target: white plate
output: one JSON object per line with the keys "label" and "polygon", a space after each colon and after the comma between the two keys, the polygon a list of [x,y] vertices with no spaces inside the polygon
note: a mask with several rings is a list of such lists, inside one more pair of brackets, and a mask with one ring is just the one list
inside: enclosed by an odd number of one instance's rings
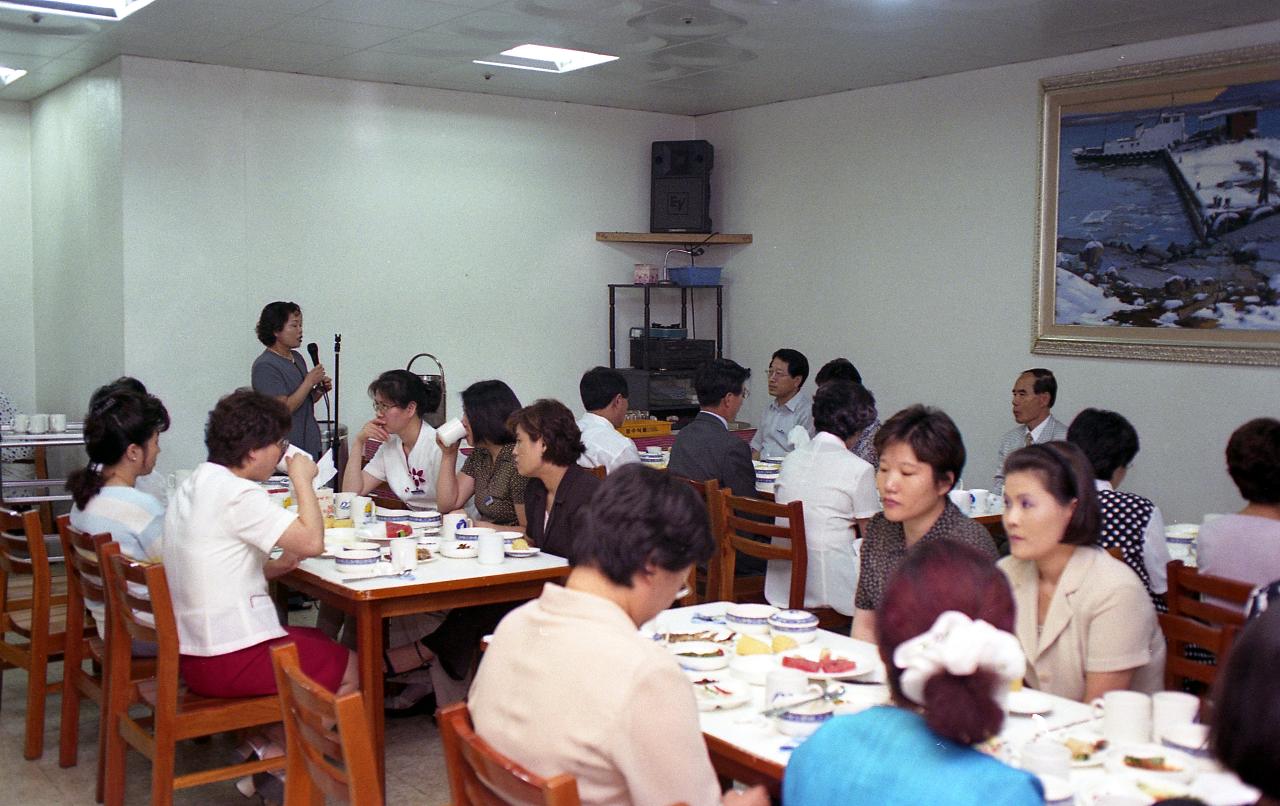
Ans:
{"label": "white plate", "polygon": [[460,559],[475,558],[478,554],[478,547],[473,544],[450,543],[441,545],[440,554],[449,558]]}
{"label": "white plate", "polygon": [[1024,688],[1018,691],[1010,692],[1008,699],[1008,709],[1011,714],[1024,715],[1045,714],[1053,711],[1053,699],[1048,695],[1032,689]]}
{"label": "white plate", "polygon": [[[870,674],[876,670],[876,659],[872,652],[863,652],[853,648],[847,647],[837,650],[830,650],[831,656],[855,661],[855,669],[846,672],[828,673],[803,671],[809,679],[826,681],[852,679]],[[787,657],[797,657],[812,661],[818,661],[824,648],[816,645],[806,645],[796,649],[789,650],[779,655],[779,665],[783,668],[788,668],[784,662]]]}
{"label": "white plate", "polygon": [[[1076,769],[1098,766],[1103,762],[1108,751],[1107,746],[1093,752],[1087,760],[1078,760],[1073,757],[1071,761],[1071,768]],[[1102,740],[1102,736],[1096,732],[1085,730],[1068,732],[1062,739],[1063,745],[1069,739],[1090,743],[1095,743]]]}
{"label": "white plate", "polygon": [[683,669],[702,672],[723,669],[728,666],[731,658],[730,651],[720,645],[710,642],[691,641],[665,645]]}
{"label": "white plate", "polygon": [[729,675],[712,673],[690,672],[689,674],[694,690],[696,703],[700,711],[710,711],[725,710],[738,707],[750,701],[750,688],[748,684]]}
{"label": "white plate", "polygon": [[765,686],[767,674],[777,668],[779,663],[779,656],[768,654],[757,654],[753,655],[735,656],[730,663],[730,671],[742,678],[750,685]]}
{"label": "white plate", "polygon": [[[1181,751],[1155,744],[1129,744],[1115,746],[1108,752],[1105,764],[1108,771],[1113,774],[1159,785],[1170,784],[1181,784],[1191,780],[1196,770],[1195,762],[1191,757]],[[1177,768],[1170,770],[1147,770],[1127,765],[1124,760],[1128,757],[1140,757],[1163,758],[1166,764]],[[1180,788],[1185,791],[1185,786]]]}
{"label": "white plate", "polygon": [[515,549],[507,548],[504,555],[511,558],[526,558],[538,555],[542,549],[535,547],[531,547],[526,549]]}

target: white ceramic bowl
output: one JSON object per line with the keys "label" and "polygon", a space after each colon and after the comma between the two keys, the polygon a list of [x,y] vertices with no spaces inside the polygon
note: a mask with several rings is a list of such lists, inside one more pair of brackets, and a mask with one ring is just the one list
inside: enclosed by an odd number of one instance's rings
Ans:
{"label": "white ceramic bowl", "polygon": [[1189,723],[1170,726],[1165,728],[1160,744],[1178,750],[1196,758],[1211,758],[1208,747],[1209,725]]}
{"label": "white ceramic bowl", "polygon": [[410,510],[396,509],[390,509],[379,507],[375,507],[375,517],[377,521],[384,522],[390,521],[409,523],[414,513]]}
{"label": "white ceramic bowl", "polygon": [[816,639],[819,621],[816,615],[803,610],[782,610],[770,615],[767,621],[771,636],[786,636],[794,640],[799,644],[809,643]]}
{"label": "white ceramic bowl", "polygon": [[454,537],[457,542],[474,543],[478,540],[479,535],[485,533],[491,533],[496,530],[486,527],[466,527],[468,528],[456,529],[454,532]]}
{"label": "white ceramic bowl", "polygon": [[357,550],[355,551],[343,551],[335,556],[335,564],[343,566],[362,566],[375,564],[380,560],[381,556],[380,552],[376,550]]}
{"label": "white ceramic bowl", "polygon": [[525,535],[519,532],[511,531],[501,531],[496,533],[503,537],[504,545],[509,548],[515,539],[525,537]]}
{"label": "white ceramic bowl", "polygon": [[439,553],[446,557],[456,559],[475,558],[478,554],[478,547],[475,541],[470,541],[465,543],[455,542],[441,542],[439,549]]}
{"label": "white ceramic bowl", "polygon": [[381,547],[378,543],[367,541],[357,541],[342,547],[343,552],[356,551],[380,551]]}
{"label": "white ceramic bowl", "polygon": [[777,727],[779,731],[789,736],[806,737],[812,734],[828,720],[834,716],[834,710],[830,703],[824,701],[805,704],[784,712],[777,717]]}
{"label": "white ceramic bowl", "polygon": [[700,641],[687,641],[668,645],[669,649],[682,668],[693,671],[712,671],[725,668],[729,664],[730,656],[728,651],[720,645],[712,642]]}
{"label": "white ceramic bowl", "polygon": [[725,616],[727,626],[737,631],[757,635],[769,635],[769,617],[778,610],[772,606],[761,604],[736,604],[729,608]]}

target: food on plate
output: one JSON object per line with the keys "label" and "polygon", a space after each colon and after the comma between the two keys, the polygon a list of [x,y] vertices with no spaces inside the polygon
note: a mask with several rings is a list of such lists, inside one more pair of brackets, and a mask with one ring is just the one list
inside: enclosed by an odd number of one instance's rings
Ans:
{"label": "food on plate", "polygon": [[417,558],[419,562],[426,562],[432,560],[432,554],[429,548],[425,546],[419,545],[417,548]]}
{"label": "food on plate", "polygon": [[723,697],[732,696],[733,692],[725,688],[721,685],[721,681],[715,678],[705,678],[693,681],[695,688],[695,694],[702,697]]}
{"label": "food on plate", "polygon": [[1187,794],[1184,790],[1172,788],[1144,781],[1138,781],[1135,786],[1142,792],[1157,801],[1161,801],[1170,799],[1183,797]]}
{"label": "food on plate", "polygon": [[696,651],[686,651],[674,653],[679,657],[700,658],[707,658],[722,657],[725,655],[724,650],[720,648],[713,649],[715,650],[702,652]]}
{"label": "food on plate", "polygon": [[853,660],[832,654],[829,649],[823,648],[817,660],[812,660],[799,655],[784,656],[781,664],[785,667],[794,668],[812,674],[842,674],[854,671],[857,665]]}
{"label": "food on plate", "polygon": [[692,641],[706,641],[716,643],[723,643],[731,641],[736,634],[730,630],[708,630],[688,633],[669,633],[665,634],[666,643],[678,643]]}
{"label": "food on plate", "polygon": [[525,551],[529,549],[530,545],[526,538],[521,537],[513,540],[511,544],[511,550],[518,551]]}
{"label": "food on plate", "polygon": [[1125,755],[1124,760],[1124,765],[1131,768],[1147,771],[1162,772],[1182,772],[1182,767],[1167,763],[1163,756],[1141,756]]}
{"label": "food on plate", "polygon": [[789,636],[781,634],[777,634],[772,637],[772,651],[775,653],[781,653],[798,647],[799,645],[797,641]]}
{"label": "food on plate", "polygon": [[1082,762],[1090,761],[1096,753],[1106,749],[1108,744],[1106,740],[1101,738],[1094,740],[1072,737],[1065,739],[1063,743],[1071,752],[1073,761]]}
{"label": "food on plate", "polygon": [[413,532],[412,524],[389,522],[385,522],[386,532],[386,537],[389,538],[411,536]]}
{"label": "food on plate", "polygon": [[772,654],[772,646],[759,639],[745,634],[740,637],[736,647],[736,653],[740,656],[746,655],[767,654]]}

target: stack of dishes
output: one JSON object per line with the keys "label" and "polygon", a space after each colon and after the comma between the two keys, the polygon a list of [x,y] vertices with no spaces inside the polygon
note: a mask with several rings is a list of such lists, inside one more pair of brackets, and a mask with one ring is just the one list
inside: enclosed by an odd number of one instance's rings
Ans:
{"label": "stack of dishes", "polygon": [[753,463],[755,471],[756,486],[771,490],[778,479],[781,467],[781,462],[776,460],[755,460]]}

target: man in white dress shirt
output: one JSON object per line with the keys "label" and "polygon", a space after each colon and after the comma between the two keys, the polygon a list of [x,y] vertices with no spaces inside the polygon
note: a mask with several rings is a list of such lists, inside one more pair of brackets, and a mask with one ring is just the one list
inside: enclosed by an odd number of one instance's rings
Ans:
{"label": "man in white dress shirt", "polygon": [[799,425],[811,439],[814,431],[811,409],[813,399],[801,388],[810,372],[807,358],[797,350],[782,347],[773,354],[768,370],[768,390],[773,399],[765,409],[758,429],[751,442],[753,458],[782,458],[797,447],[792,437],[792,430]]}
{"label": "man in white dress shirt", "polygon": [[1004,487],[1003,469],[1005,460],[1010,453],[1026,446],[1067,439],[1067,426],[1052,416],[1051,409],[1056,401],[1057,383],[1052,371],[1042,368],[1031,368],[1019,375],[1012,390],[1012,413],[1018,426],[1002,435],[999,447],[996,473],[993,480],[992,492],[1002,494]]}
{"label": "man in white dress shirt", "polygon": [[585,449],[577,464],[586,467],[604,466],[609,475],[628,463],[638,463],[640,458],[634,442],[616,430],[624,421],[629,404],[627,383],[623,375],[615,370],[600,365],[585,373],[580,381],[580,394],[585,412],[577,421]]}

